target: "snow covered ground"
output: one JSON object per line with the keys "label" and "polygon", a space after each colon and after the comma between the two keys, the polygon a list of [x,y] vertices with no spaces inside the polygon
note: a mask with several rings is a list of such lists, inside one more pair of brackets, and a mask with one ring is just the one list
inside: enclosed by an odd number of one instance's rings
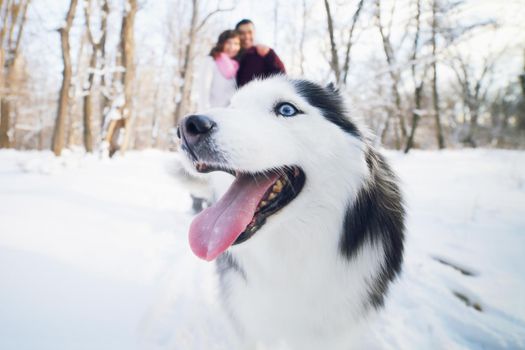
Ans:
{"label": "snow covered ground", "polygon": [[[46,349],[235,349],[234,337],[220,309],[213,265],[194,258],[187,244],[187,228],[191,219],[189,193],[165,170],[175,155],[155,151],[131,152],[122,158],[107,161],[72,153],[57,159],[47,152],[0,151],[0,350]],[[374,333],[363,335],[377,349],[468,349],[525,348],[525,152],[481,150],[435,152],[414,151],[407,156],[394,152],[386,152],[403,181],[409,212],[406,257],[403,276],[393,288],[385,310],[373,326]]]}

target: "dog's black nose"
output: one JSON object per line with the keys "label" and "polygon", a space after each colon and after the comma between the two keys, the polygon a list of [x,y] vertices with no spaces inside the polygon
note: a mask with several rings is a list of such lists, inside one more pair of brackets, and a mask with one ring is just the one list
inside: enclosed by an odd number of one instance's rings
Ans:
{"label": "dog's black nose", "polygon": [[210,118],[206,116],[202,115],[192,115],[185,118],[183,122],[184,130],[187,136],[193,137],[210,133],[212,129],[216,126],[216,123]]}

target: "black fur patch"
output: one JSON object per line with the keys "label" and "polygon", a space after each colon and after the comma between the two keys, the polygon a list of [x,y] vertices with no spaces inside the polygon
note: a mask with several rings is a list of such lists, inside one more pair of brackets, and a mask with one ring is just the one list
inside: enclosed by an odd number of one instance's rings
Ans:
{"label": "black fur patch", "polygon": [[345,109],[343,100],[339,93],[333,86],[331,87],[324,88],[312,82],[304,80],[293,80],[292,82],[294,85],[297,92],[307,100],[309,104],[319,109],[325,118],[329,121],[340,127],[343,130],[357,137],[361,138],[361,134],[356,126],[350,120],[345,117],[348,113]]}
{"label": "black fur patch", "polygon": [[227,273],[232,272],[238,273],[242,277],[244,281],[247,281],[247,277],[244,270],[235,259],[229,252],[225,252],[218,257],[216,267],[217,265],[217,270],[221,279],[221,284],[223,278]]}
{"label": "black fur patch", "polygon": [[400,272],[403,258],[404,222],[405,212],[400,191],[397,184],[397,178],[382,156],[371,149],[368,149],[366,159],[370,173],[370,180],[359,192],[355,201],[347,209],[340,245],[341,252],[346,258],[351,259],[357,254],[364,243],[368,242],[382,246],[384,250],[385,258],[380,271],[376,279],[370,282],[370,304],[377,308],[382,306],[389,282],[393,280]]}

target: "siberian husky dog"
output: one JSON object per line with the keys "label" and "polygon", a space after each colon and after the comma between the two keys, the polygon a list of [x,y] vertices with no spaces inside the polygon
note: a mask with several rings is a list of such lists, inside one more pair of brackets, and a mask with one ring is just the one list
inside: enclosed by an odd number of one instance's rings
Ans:
{"label": "siberian husky dog", "polygon": [[396,178],[386,161],[371,145],[364,132],[350,117],[340,94],[331,86],[323,87],[309,81],[275,76],[264,80],[253,81],[238,91],[227,108],[212,109],[188,116],[181,121],[178,132],[184,152],[199,172],[223,171],[235,175],[235,179],[226,193],[213,205],[197,215],[190,226],[189,239],[190,247],[197,256],[208,261],[216,260],[225,305],[247,348],[281,349],[350,349],[357,338],[367,336],[358,330],[367,318],[383,305],[389,285],[400,272],[403,259],[404,209]]}

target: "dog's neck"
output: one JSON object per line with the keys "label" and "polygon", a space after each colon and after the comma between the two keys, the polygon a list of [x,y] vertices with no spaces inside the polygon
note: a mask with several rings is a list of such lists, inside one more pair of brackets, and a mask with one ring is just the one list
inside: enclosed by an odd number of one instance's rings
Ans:
{"label": "dog's neck", "polygon": [[[236,309],[245,320],[259,314],[269,315],[274,323],[270,326],[258,319],[249,322],[247,331],[263,334],[267,331],[270,338],[274,329],[288,329],[293,334],[294,330],[316,329],[318,333],[314,335],[306,335],[296,338],[299,342],[292,348],[313,349],[322,347],[316,341],[323,339],[323,344],[329,339],[353,337],[360,318],[368,304],[357,301],[367,300],[369,278],[380,270],[384,253],[381,246],[374,245],[370,242],[365,243],[358,254],[352,259],[352,263],[341,253],[340,244],[346,210],[355,201],[358,191],[366,185],[365,176],[352,178],[336,176],[336,174],[356,174],[356,167],[364,168],[363,175],[369,168],[359,162],[339,164],[336,169],[322,168],[327,177],[310,176],[301,194],[277,216],[270,218],[263,228],[248,241],[231,249],[231,254],[243,276],[229,281],[235,294]],[[296,317],[306,310],[315,315],[331,314],[329,323],[309,317]],[[339,344],[350,344],[348,339],[335,342]]]}
{"label": "dog's neck", "polygon": [[[285,263],[289,266],[296,264],[298,269],[304,269],[309,261],[314,261],[317,265],[322,264],[322,260],[312,258],[316,255],[328,256],[332,259],[339,259],[339,245],[346,209],[354,201],[359,190],[364,186],[369,171],[364,157],[349,158],[343,163],[337,163],[325,155],[323,164],[315,163],[301,165],[306,173],[306,182],[302,191],[294,201],[274,216],[269,218],[264,226],[254,237],[238,246],[232,247],[231,251],[234,257],[247,269],[255,268],[260,273],[275,274],[274,267],[280,262]],[[352,143],[347,147],[364,147],[358,143]],[[311,159],[324,159],[318,156]],[[363,152],[355,152],[361,156]],[[331,265],[332,261],[326,263]]]}

